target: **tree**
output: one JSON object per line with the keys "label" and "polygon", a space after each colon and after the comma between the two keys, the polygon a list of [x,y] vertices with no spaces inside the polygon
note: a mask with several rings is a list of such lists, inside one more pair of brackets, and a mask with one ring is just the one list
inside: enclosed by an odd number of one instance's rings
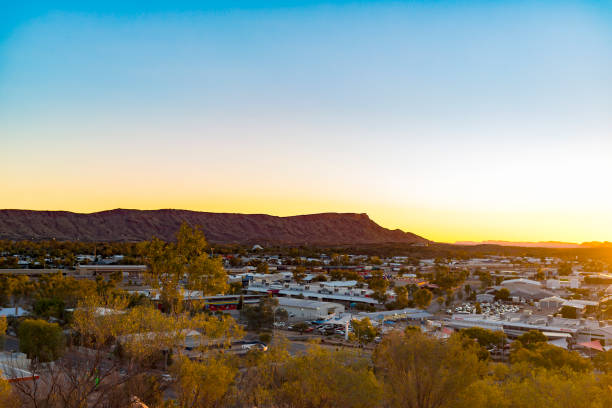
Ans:
{"label": "tree", "polygon": [[490,355],[488,350],[494,347],[499,348],[503,348],[506,343],[506,334],[502,331],[493,331],[477,327],[473,327],[471,328],[463,329],[459,332],[464,336],[476,340],[481,347],[481,350],[478,356],[483,360],[488,359]]}
{"label": "tree", "polygon": [[366,408],[378,406],[381,398],[381,388],[367,361],[352,354],[341,352],[332,352],[315,346],[305,354],[291,359],[286,363],[282,375],[282,384],[276,393],[277,403],[272,406],[302,408],[333,408],[337,407],[356,408]]}
{"label": "tree", "polygon": [[538,330],[530,330],[517,338],[515,344],[520,345],[523,347],[531,348],[530,347],[539,343],[546,343],[548,340],[542,332]]}
{"label": "tree", "polygon": [[4,348],[6,332],[8,327],[7,320],[5,316],[0,316],[0,350],[3,350]]}
{"label": "tree", "polygon": [[433,297],[433,295],[429,290],[424,288],[419,288],[413,295],[413,299],[417,307],[422,309],[426,309],[430,304]]}
{"label": "tree", "polygon": [[564,262],[559,266],[557,270],[559,275],[562,276],[566,276],[571,274],[572,272],[572,267],[570,263]]}
{"label": "tree", "polygon": [[470,342],[465,342],[463,336],[454,335],[445,343],[417,332],[406,334],[394,332],[385,337],[374,353],[373,359],[377,376],[384,385],[385,406],[389,407],[430,408],[453,407],[459,394],[480,378],[485,366],[478,358],[478,346]]}
{"label": "tree", "polygon": [[15,314],[18,315],[18,308],[23,298],[28,294],[29,294],[32,288],[32,283],[28,277],[24,275],[7,275],[1,277],[2,283],[2,290],[6,296],[11,297],[13,306],[15,309]]}
{"label": "tree", "polygon": [[451,306],[454,299],[454,293],[452,289],[450,289],[446,291],[445,304],[447,307]]}
{"label": "tree", "polygon": [[[45,301],[46,305],[57,304],[61,302],[68,308],[74,308],[79,300],[92,294],[96,289],[96,284],[90,280],[78,280],[72,277],[65,277],[59,272],[52,274],[46,274],[37,279],[35,286],[35,298],[40,301]],[[56,314],[61,314],[58,310],[54,310]],[[55,314],[51,314],[57,317]]]}
{"label": "tree", "polygon": [[5,408],[17,408],[22,407],[21,401],[19,399],[17,395],[11,387],[10,383],[3,379],[0,371],[0,407]]}
{"label": "tree", "polygon": [[356,340],[362,345],[364,345],[372,342],[378,334],[378,332],[371,322],[369,318],[366,317],[361,320],[354,319],[350,322]]}
{"label": "tree", "polygon": [[506,288],[502,288],[498,290],[495,295],[495,298],[499,300],[506,301],[510,298],[510,293],[508,289]]}
{"label": "tree", "polygon": [[259,330],[263,328],[272,328],[275,318],[275,310],[278,306],[278,299],[269,296],[261,298],[259,304],[255,306],[243,306],[242,316],[247,320],[247,326],[249,330]]}
{"label": "tree", "polygon": [[553,406],[563,408],[590,407],[600,407],[609,406],[610,400],[610,395],[604,384],[600,384],[596,378],[590,373],[579,373],[552,371],[539,369],[519,370],[512,369],[507,376],[497,379],[486,378],[474,383],[460,395],[454,407],[459,408],[536,408],[546,406]]}
{"label": "tree", "polygon": [[372,297],[382,303],[386,301],[387,297],[386,293],[389,283],[384,277],[382,271],[373,271],[372,276],[368,282],[368,287],[374,292]]}
{"label": "tree", "polygon": [[486,271],[480,271],[479,269],[478,274],[479,278],[481,282],[481,288],[486,288],[492,285],[493,281],[492,277],[490,272]]}
{"label": "tree", "polygon": [[560,312],[563,318],[574,319],[578,318],[577,317],[577,309],[573,307],[569,306],[562,306]]}
{"label": "tree", "polygon": [[477,340],[480,345],[486,348],[490,348],[494,346],[503,346],[506,342],[506,334],[502,331],[493,331],[482,328],[476,327],[471,328],[463,329],[459,332],[463,335],[473,339]]}
{"label": "tree", "polygon": [[29,358],[43,362],[54,361],[60,357],[64,348],[64,340],[62,331],[59,325],[54,323],[49,323],[43,320],[26,319],[20,323],[18,330],[19,343],[20,351],[28,355]]}
{"label": "tree", "polygon": [[395,300],[397,309],[400,309],[408,307],[409,302],[408,295],[408,289],[404,286],[395,286],[393,289],[396,295],[396,300]]}
{"label": "tree", "polygon": [[256,268],[256,273],[261,274],[268,274],[269,272],[269,266],[267,262],[262,262],[258,264]]}
{"label": "tree", "polygon": [[310,327],[307,323],[303,322],[299,322],[293,325],[293,329],[300,332],[300,334],[302,334]]}
{"label": "tree", "polygon": [[[221,258],[210,258],[206,250],[208,244],[200,227],[192,228],[183,222],[178,232],[176,244],[166,243],[158,239],[154,239],[144,245],[142,250],[148,265],[148,280],[152,287],[160,291],[161,299],[171,313],[179,313],[182,307],[183,291],[182,282],[185,278],[185,289],[196,291],[200,291],[205,295],[224,293],[228,290],[227,275],[223,267]],[[188,303],[190,307],[195,302],[191,299]]]}
{"label": "tree", "polygon": [[204,313],[193,314],[184,312],[180,313],[164,314],[149,305],[142,305],[128,308],[129,300],[128,296],[113,296],[105,298],[95,294],[80,301],[75,310],[71,327],[74,334],[68,343],[70,353],[58,359],[50,366],[33,365],[30,370],[41,377],[37,382],[19,382],[15,384],[24,400],[28,402],[25,406],[39,406],[33,402],[44,400],[49,408],[99,408],[115,406],[127,406],[129,400],[134,394],[128,395],[134,390],[141,390],[144,395],[156,396],[155,383],[142,376],[163,358],[165,365],[170,351],[176,356],[175,360],[181,360],[187,334],[196,331],[201,334],[197,350],[203,352],[208,350],[208,340],[224,340],[219,346],[228,346],[233,338],[242,337],[242,330],[230,316],[215,316]]}
{"label": "tree", "polygon": [[543,368],[549,370],[570,370],[576,372],[588,372],[592,370],[592,364],[588,359],[581,357],[578,353],[571,351],[545,343],[539,342],[528,348],[521,347],[521,343],[513,347],[510,357],[511,364],[524,364],[533,367]]}
{"label": "tree", "polygon": [[306,270],[304,267],[300,266],[299,266],[293,271],[293,279],[300,285],[306,276]]}
{"label": "tree", "polygon": [[184,408],[199,407],[214,407],[221,406],[221,403],[228,393],[238,371],[221,356],[213,356],[205,359],[201,362],[192,361],[186,357],[182,357],[173,365],[172,370],[176,378],[176,386],[178,407]]}
{"label": "tree", "polygon": [[607,351],[598,353],[593,357],[593,362],[595,367],[600,371],[606,373],[612,373],[612,349]]}

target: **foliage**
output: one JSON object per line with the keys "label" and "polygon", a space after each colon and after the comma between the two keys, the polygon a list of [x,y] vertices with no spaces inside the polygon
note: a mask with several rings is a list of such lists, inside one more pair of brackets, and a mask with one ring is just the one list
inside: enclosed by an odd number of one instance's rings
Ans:
{"label": "foliage", "polygon": [[507,301],[510,297],[510,293],[508,289],[506,288],[502,288],[495,292],[495,298],[498,300]]}
{"label": "foliage", "polygon": [[595,367],[600,371],[606,373],[612,373],[612,349],[607,351],[598,353],[593,357],[593,363]]}
{"label": "foliage", "polygon": [[243,306],[242,315],[247,321],[247,328],[250,330],[259,330],[264,328],[271,329],[273,325],[276,315],[275,310],[278,306],[278,300],[270,296],[262,297],[256,306]]}
{"label": "foliage", "polygon": [[502,331],[493,331],[477,327],[471,327],[473,328],[462,329],[460,333],[470,338],[477,340],[480,345],[486,348],[489,348],[495,346],[503,346],[506,342],[506,334]]}
{"label": "foliage", "polygon": [[382,271],[373,271],[372,276],[368,282],[368,287],[374,292],[372,297],[382,303],[386,302],[387,296],[386,290],[389,286],[389,282],[384,277]]}
{"label": "foliage", "polygon": [[0,371],[0,408],[17,408],[22,407],[22,404],[14,390],[11,387],[10,383],[3,379]]}
{"label": "foliage", "polygon": [[300,334],[303,334],[309,327],[309,325],[307,323],[303,322],[298,322],[293,325],[293,329],[300,332]]}
{"label": "foliage", "polygon": [[433,297],[433,295],[430,290],[423,288],[419,288],[413,295],[413,299],[415,303],[415,304],[418,308],[425,309],[429,306]]}
{"label": "foliage", "polygon": [[300,266],[298,266],[293,272],[293,278],[298,284],[302,283],[302,282],[306,276],[306,270],[304,267]]}
{"label": "foliage", "polygon": [[58,319],[64,319],[65,313],[65,303],[61,300],[57,298],[43,298],[36,301],[33,306],[33,311],[36,316],[46,319],[49,319],[50,317],[54,317]]}
{"label": "foliage", "polygon": [[19,343],[20,351],[28,355],[29,358],[35,359],[41,362],[53,361],[60,357],[63,352],[64,346],[64,339],[62,331],[59,325],[54,323],[49,323],[43,320],[27,319],[20,323],[18,330]]}
{"label": "foliage", "polygon": [[237,370],[225,359],[221,356],[217,356],[208,358],[201,362],[192,361],[186,357],[182,357],[173,365],[172,370],[176,378],[177,403],[179,407],[183,408],[192,407],[215,407],[220,406],[236,376]]}
{"label": "foliage", "polygon": [[446,344],[417,332],[406,334],[395,332],[386,336],[374,353],[374,362],[377,375],[384,385],[385,406],[390,407],[431,408],[452,407],[460,393],[480,378],[485,366],[478,358],[478,346],[464,342],[462,336],[452,336]]}
{"label": "foliage", "polygon": [[439,286],[443,290],[449,290],[457,286],[462,284],[465,280],[469,273],[465,270],[461,270],[450,267],[446,265],[436,264],[435,266],[433,283]]}
{"label": "foliage", "polygon": [[610,391],[600,386],[593,375],[569,372],[563,373],[539,369],[537,370],[530,370],[524,373],[511,370],[507,377],[501,379],[486,378],[474,383],[460,395],[455,407],[460,408],[539,408],[545,406],[551,406],[563,408],[579,408],[583,407],[602,408],[608,406]]}
{"label": "foliage", "polygon": [[[142,244],[142,251],[148,265],[148,280],[152,287],[160,291],[161,299],[171,313],[177,313],[181,311],[182,307],[183,289],[182,282],[185,278],[185,289],[201,291],[205,295],[224,293],[227,289],[227,276],[220,257],[214,258],[209,257],[206,249],[208,245],[203,233],[199,227],[191,228],[184,222],[178,231],[176,243],[167,243],[157,239]],[[189,305],[195,303],[191,301]]]}
{"label": "foliage", "polygon": [[569,306],[562,306],[562,307],[560,311],[562,317],[565,318],[572,319],[576,319],[577,317],[577,309],[573,307]]}
{"label": "foliage", "polygon": [[269,266],[267,262],[262,262],[258,264],[256,268],[256,273],[261,274],[268,274],[269,272]]}
{"label": "foliage", "polygon": [[520,345],[527,348],[531,348],[539,343],[545,343],[548,341],[545,335],[541,331],[537,330],[529,330],[529,331],[519,336],[513,344],[514,345]]}
{"label": "foliage", "polygon": [[561,276],[566,276],[571,274],[572,272],[572,268],[571,264],[565,262],[561,264],[560,264],[557,270],[558,274]]}
{"label": "foliage", "polygon": [[304,355],[290,359],[283,370],[283,384],[279,387],[277,396],[278,406],[300,408],[333,408],[337,407],[356,408],[367,408],[377,406],[381,397],[381,387],[366,361],[353,355],[340,352],[333,352],[316,347],[310,350]]}
{"label": "foliage", "polygon": [[378,334],[377,330],[372,324],[369,318],[366,317],[361,320],[353,319],[350,324],[353,329],[353,333],[357,341],[362,345],[367,344],[372,342]]}
{"label": "foliage", "polygon": [[513,364],[527,364],[534,367],[538,367],[550,370],[556,370],[565,369],[577,372],[586,372],[592,370],[592,365],[590,361],[580,356],[578,353],[571,351],[545,343],[540,342],[532,345],[528,348],[519,346],[512,349],[510,360]]}

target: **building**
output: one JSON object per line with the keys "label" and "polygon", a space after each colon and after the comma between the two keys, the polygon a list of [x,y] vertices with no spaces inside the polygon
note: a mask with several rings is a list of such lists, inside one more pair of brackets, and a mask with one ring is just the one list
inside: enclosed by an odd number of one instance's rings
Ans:
{"label": "building", "polygon": [[0,377],[10,382],[29,381],[38,379],[40,377],[31,373],[28,369],[30,368],[31,362],[24,353],[18,353],[0,352]]}
{"label": "building", "polygon": [[143,274],[147,271],[147,265],[77,265],[74,276],[78,278],[91,278],[97,276],[103,276],[108,277],[117,273],[121,274],[125,279],[136,280],[141,279]]}
{"label": "building", "polygon": [[553,296],[553,293],[549,290],[545,289],[541,283],[536,281],[522,278],[512,279],[501,282],[500,287],[508,289],[512,297],[515,297],[530,300],[537,300],[539,299]]}
{"label": "building", "polygon": [[574,344],[597,340],[603,345],[612,345],[612,326],[603,322],[599,322],[593,319],[568,319],[558,317],[520,313],[521,314],[508,314],[504,316],[495,316],[455,314],[449,319],[444,320],[444,325],[457,329],[479,327],[494,331],[503,331],[508,337],[515,338],[531,330],[538,330],[550,338],[557,338],[568,335]]}
{"label": "building", "polygon": [[287,311],[290,321],[319,320],[326,319],[338,314],[343,313],[345,309],[343,305],[338,303],[316,301],[303,299],[298,299],[283,297],[278,298],[279,303],[278,308],[281,308]]}
{"label": "building", "polygon": [[[379,302],[371,297],[372,291],[368,289],[342,286],[330,286],[330,282],[296,284],[290,283],[274,283],[255,279],[248,282],[247,292],[251,293],[270,294],[287,297],[299,297],[305,299],[320,301],[329,301],[340,302],[348,305],[357,303],[377,305]],[[390,294],[390,300],[394,300],[394,294]]]}
{"label": "building", "polygon": [[495,295],[487,293],[482,293],[484,294],[477,294],[476,297],[476,301],[482,303],[493,303],[495,300]]}
{"label": "building", "polygon": [[0,275],[22,275],[31,278],[35,279],[40,277],[44,275],[55,274],[60,273],[65,276],[70,272],[73,272],[66,269],[39,269],[17,268],[12,269],[0,269]]}
{"label": "building", "polygon": [[551,297],[544,298],[539,301],[539,309],[546,311],[555,312],[559,310],[564,304],[567,301],[557,296],[553,296]]}

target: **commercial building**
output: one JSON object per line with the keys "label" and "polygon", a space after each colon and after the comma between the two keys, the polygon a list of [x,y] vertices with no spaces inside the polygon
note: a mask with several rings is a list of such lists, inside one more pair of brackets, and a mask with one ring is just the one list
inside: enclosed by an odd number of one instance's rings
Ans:
{"label": "commercial building", "polygon": [[147,265],[77,265],[74,276],[80,278],[91,278],[97,276],[103,276],[107,277],[117,273],[121,274],[126,279],[138,280],[142,278],[142,276],[147,270]]}
{"label": "commercial building", "polygon": [[567,319],[558,317],[520,313],[518,314],[508,314],[504,316],[495,316],[455,314],[449,319],[442,321],[446,326],[458,329],[474,327],[479,327],[495,331],[501,330],[509,337],[514,338],[531,330],[538,330],[544,333],[548,338],[556,338],[569,334],[573,342],[577,343],[597,340],[603,345],[612,345],[612,325],[592,319]]}
{"label": "commercial building", "polygon": [[529,300],[536,300],[553,296],[552,292],[544,288],[542,284],[536,281],[522,278],[512,279],[501,282],[500,287],[505,288],[510,292],[511,296]]}
{"label": "commercial building", "polygon": [[[349,286],[332,285],[332,282],[324,282],[297,284],[289,283],[274,283],[255,279],[248,282],[248,286],[246,290],[251,293],[265,293],[288,297],[297,297],[305,299],[321,301],[334,301],[349,305],[359,303],[377,305],[379,302],[371,297],[372,291],[368,289]],[[389,293],[389,300],[394,301],[394,294]],[[345,283],[352,284],[354,281]]]}
{"label": "commercial building", "polygon": [[345,309],[342,304],[329,302],[324,302],[302,299],[298,299],[283,297],[278,298],[279,303],[278,308],[282,308],[288,312],[290,322],[291,321],[317,320],[330,318],[337,314],[343,313]]}

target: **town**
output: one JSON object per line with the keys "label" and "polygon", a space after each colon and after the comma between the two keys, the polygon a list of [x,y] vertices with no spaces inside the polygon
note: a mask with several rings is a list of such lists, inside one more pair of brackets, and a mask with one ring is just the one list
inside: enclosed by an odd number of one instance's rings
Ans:
{"label": "town", "polygon": [[[249,380],[260,358],[276,359],[281,351],[294,361],[324,353],[332,361],[344,352],[368,359],[392,358],[389,347],[399,336],[418,335],[438,344],[450,344],[458,337],[476,339],[478,359],[492,364],[515,365],[523,345],[535,340],[547,345],[547,365],[566,359],[588,369],[606,373],[612,361],[612,279],[610,259],[555,254],[554,249],[541,256],[526,248],[522,254],[465,253],[461,247],[443,257],[427,258],[429,248],[414,247],[409,255],[379,255],[324,251],[313,248],[267,248],[263,245],[211,247],[198,227],[181,226],[176,244],[156,240],[135,244],[101,244],[3,241],[0,256],[0,319],[5,349],[0,355],[2,378],[21,403],[41,401],[64,387],[67,395],[78,395],[87,406],[110,406],[109,398],[141,398],[156,406],[173,401],[184,407],[194,391],[200,394],[196,407],[212,398],[221,406],[283,406],[278,402],[266,404],[263,400],[243,400],[250,383],[230,392],[230,385]],[[190,377],[199,369],[223,372],[231,377],[219,390],[208,389]],[[381,398],[374,390],[364,406],[376,406]],[[70,388],[64,383],[68,374],[76,376]],[[138,376],[138,385],[129,383]],[[384,348],[389,355],[379,355]]]}

